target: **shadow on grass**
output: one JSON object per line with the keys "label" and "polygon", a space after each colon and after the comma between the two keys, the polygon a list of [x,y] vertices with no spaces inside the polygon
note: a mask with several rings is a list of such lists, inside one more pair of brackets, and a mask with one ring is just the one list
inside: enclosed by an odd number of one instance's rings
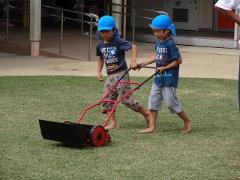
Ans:
{"label": "shadow on grass", "polygon": [[85,143],[85,144],[80,145],[76,145],[68,144],[60,143],[56,142],[56,143],[51,144],[51,146],[59,148],[66,148],[71,149],[86,150],[96,150],[96,148],[109,148],[115,143],[110,142],[112,143],[107,143],[100,147],[96,147],[90,144]]}
{"label": "shadow on grass", "polygon": [[[200,135],[206,135],[211,136],[212,134],[216,134],[215,135],[219,133],[221,134],[224,132],[231,131],[233,130],[231,126],[226,126],[224,127],[217,122],[210,122],[203,125],[199,122],[197,121],[195,122],[193,121],[191,134]],[[158,121],[157,124],[157,132],[155,133],[166,133],[181,134],[181,132],[183,127],[183,123],[181,119],[176,119],[176,122],[175,120],[165,121]],[[147,125],[146,124],[144,120],[142,122],[138,121],[139,122],[132,122],[134,121],[128,122],[122,122],[119,129],[126,130],[135,130],[137,131],[146,128]]]}
{"label": "shadow on grass", "polygon": [[[179,125],[179,123],[175,122],[161,122],[157,123],[157,125],[158,130],[160,130],[166,132],[171,132],[181,130],[181,129],[183,125]],[[139,130],[147,127],[147,125],[144,120],[142,122],[138,122],[136,123],[132,122],[122,123],[122,126],[120,123],[120,128],[126,130],[130,130],[128,129],[135,130]]]}

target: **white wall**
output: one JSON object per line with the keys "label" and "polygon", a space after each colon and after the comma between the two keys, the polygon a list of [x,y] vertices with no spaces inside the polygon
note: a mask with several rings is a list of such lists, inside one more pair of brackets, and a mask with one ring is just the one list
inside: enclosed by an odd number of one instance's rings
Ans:
{"label": "white wall", "polygon": [[[136,8],[143,8],[148,9],[159,11],[163,10],[162,9],[162,5],[161,1],[163,0],[135,0],[135,4]],[[150,26],[148,26],[151,22],[151,20],[149,20],[141,18],[136,18],[136,27],[148,28]],[[158,14],[150,11],[139,10],[137,9],[136,12],[137,15],[139,15],[152,18],[156,16]]]}
{"label": "white wall", "polygon": [[[199,7],[199,21],[198,28],[201,29],[212,29],[213,8],[213,2],[210,0],[200,0]],[[169,0],[135,0],[135,4],[137,8],[142,8],[151,9],[159,11],[163,10],[164,4],[163,6],[164,1],[171,1]],[[148,24],[152,21],[151,20],[147,20],[140,18],[136,18],[136,27],[148,28]],[[137,10],[135,14],[140,15],[150,17],[152,18],[158,14],[146,11],[141,10]]]}
{"label": "white wall", "polygon": [[200,0],[199,18],[199,28],[202,29],[212,29],[213,13],[213,2],[209,0]]}

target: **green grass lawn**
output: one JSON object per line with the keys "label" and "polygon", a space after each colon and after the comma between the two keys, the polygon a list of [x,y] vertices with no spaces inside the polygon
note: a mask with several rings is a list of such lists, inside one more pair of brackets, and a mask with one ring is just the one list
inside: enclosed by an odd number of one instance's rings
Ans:
{"label": "green grass lawn", "polygon": [[[138,131],[145,126],[143,117],[121,105],[117,111],[117,118],[121,129],[111,131],[112,143],[100,148],[87,147],[79,149],[61,146],[56,142],[43,140],[39,129],[38,118],[63,122],[67,120],[75,121],[80,110],[97,100],[102,95],[102,85],[95,78],[85,77],[67,77],[57,76],[49,77],[0,77],[0,179],[83,179],[186,179],[240,179],[240,116],[237,105],[237,83],[233,80],[199,79],[181,78],[178,95],[183,103],[185,111],[193,118],[193,133],[186,135],[181,135],[182,122],[177,116],[169,113],[166,106],[159,115],[158,122],[158,131],[154,134],[139,134]],[[151,85],[151,81],[134,94],[138,99],[146,105]],[[86,123],[103,123],[103,117],[97,109],[89,113]],[[143,80],[143,78],[137,78],[136,80]]]}

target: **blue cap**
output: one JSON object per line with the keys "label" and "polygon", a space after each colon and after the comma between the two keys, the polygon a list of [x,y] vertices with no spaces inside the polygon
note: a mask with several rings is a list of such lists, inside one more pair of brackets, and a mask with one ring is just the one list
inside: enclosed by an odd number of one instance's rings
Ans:
{"label": "blue cap", "polygon": [[99,19],[98,26],[98,31],[107,30],[111,30],[115,28],[116,26],[115,20],[112,16],[106,15],[104,16]]}
{"label": "blue cap", "polygon": [[176,29],[175,25],[172,22],[172,21],[168,15],[161,15],[157,16],[153,19],[151,24],[150,25],[151,28],[154,29],[164,29],[162,30],[170,29],[172,33],[173,36],[176,36]]}

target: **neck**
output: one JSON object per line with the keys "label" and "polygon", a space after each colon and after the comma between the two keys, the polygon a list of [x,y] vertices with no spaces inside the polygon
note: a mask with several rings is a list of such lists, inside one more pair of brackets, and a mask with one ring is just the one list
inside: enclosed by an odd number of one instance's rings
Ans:
{"label": "neck", "polygon": [[103,40],[103,42],[107,44],[111,42],[111,40]]}
{"label": "neck", "polygon": [[170,36],[168,35],[167,35],[163,37],[164,38],[158,39],[162,42],[170,38]]}

